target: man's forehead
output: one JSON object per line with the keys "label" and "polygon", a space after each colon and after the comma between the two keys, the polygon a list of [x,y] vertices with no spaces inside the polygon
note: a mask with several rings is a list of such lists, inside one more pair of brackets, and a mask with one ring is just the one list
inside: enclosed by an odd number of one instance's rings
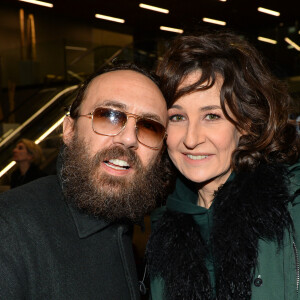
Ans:
{"label": "man's forehead", "polygon": [[143,74],[139,72],[132,70],[114,70],[116,71],[112,71],[104,73],[94,78],[90,83],[88,89],[95,88],[99,86],[111,85],[114,83],[118,83],[118,85],[126,84],[131,83],[133,84],[142,83],[149,86],[158,88],[156,85],[150,78]]}
{"label": "man's forehead", "polygon": [[[86,91],[85,99],[82,104],[82,108],[83,110],[85,105],[90,110],[91,110],[100,105],[107,105],[107,103],[119,103],[119,108],[130,111],[133,106],[135,108],[140,107],[140,112],[145,113],[150,112],[150,113],[159,115],[163,114],[166,104],[163,96],[160,90],[157,86],[151,79],[144,75],[135,71],[127,70],[119,70],[102,74],[93,79]],[[164,116],[160,118],[164,121]]]}

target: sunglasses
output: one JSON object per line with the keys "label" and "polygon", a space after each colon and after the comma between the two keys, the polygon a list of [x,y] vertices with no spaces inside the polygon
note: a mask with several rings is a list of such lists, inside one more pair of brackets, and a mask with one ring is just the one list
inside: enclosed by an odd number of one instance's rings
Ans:
{"label": "sunglasses", "polygon": [[80,115],[77,117],[87,117],[92,119],[92,128],[95,133],[106,136],[115,136],[119,134],[126,127],[128,119],[131,117],[136,120],[135,130],[136,128],[136,136],[138,141],[145,146],[151,149],[158,150],[161,144],[166,136],[166,130],[164,126],[160,123],[152,119],[143,117],[130,113],[116,109],[104,107],[96,107],[93,112],[84,115]]}

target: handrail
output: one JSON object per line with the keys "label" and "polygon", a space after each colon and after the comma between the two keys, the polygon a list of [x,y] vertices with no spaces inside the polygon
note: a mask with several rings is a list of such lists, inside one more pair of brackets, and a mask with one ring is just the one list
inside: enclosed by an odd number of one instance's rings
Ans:
{"label": "handrail", "polygon": [[16,129],[2,141],[0,143],[0,147],[10,140],[25,127],[33,120],[39,115],[43,112],[51,105],[61,96],[69,92],[70,91],[75,90],[80,85],[74,85],[67,88],[66,88],[53,97],[50,101],[41,108],[29,118],[21,125]]}
{"label": "handrail", "polygon": [[125,49],[130,47],[131,45],[132,47],[132,43],[130,43],[122,47],[117,45],[110,45],[100,46],[94,47],[86,51],[77,57],[72,61],[69,64],[69,66],[71,66],[75,64],[85,57],[89,55],[95,51],[97,49],[105,47],[117,47],[121,48],[116,51],[122,50],[121,51],[121,52]]}
{"label": "handrail", "polygon": [[105,66],[114,59],[120,54],[121,54],[126,47],[124,47],[122,48],[117,50],[112,56],[105,60],[105,63],[101,65],[99,69],[103,68]]}

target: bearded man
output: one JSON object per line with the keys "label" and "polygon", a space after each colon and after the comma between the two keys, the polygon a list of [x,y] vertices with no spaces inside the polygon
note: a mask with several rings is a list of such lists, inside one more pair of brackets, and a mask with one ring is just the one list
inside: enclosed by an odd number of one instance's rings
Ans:
{"label": "bearded man", "polygon": [[0,195],[0,299],[93,299],[116,300],[139,299],[138,283],[132,250],[130,224],[140,220],[164,198],[169,174],[164,150],[165,128],[167,124],[167,114],[166,103],[155,78],[144,70],[132,64],[123,64],[109,68],[89,79],[80,89],[63,124],[63,148],[59,156],[57,176],[48,176]]}

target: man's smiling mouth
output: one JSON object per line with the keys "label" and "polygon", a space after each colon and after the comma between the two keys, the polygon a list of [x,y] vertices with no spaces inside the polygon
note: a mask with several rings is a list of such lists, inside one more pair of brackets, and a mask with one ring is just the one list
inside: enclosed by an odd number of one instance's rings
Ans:
{"label": "man's smiling mouth", "polygon": [[126,161],[118,159],[111,159],[107,161],[104,161],[104,164],[111,168],[118,170],[120,170],[129,169],[130,167],[130,166]]}

